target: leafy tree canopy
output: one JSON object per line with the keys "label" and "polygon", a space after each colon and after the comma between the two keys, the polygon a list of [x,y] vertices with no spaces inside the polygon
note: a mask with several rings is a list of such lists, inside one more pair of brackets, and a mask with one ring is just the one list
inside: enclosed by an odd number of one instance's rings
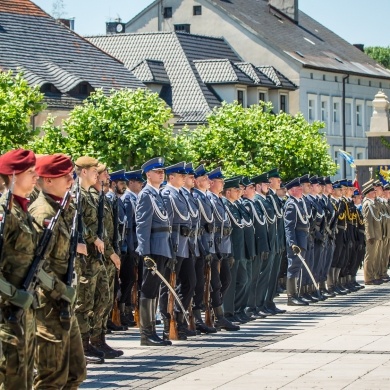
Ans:
{"label": "leafy tree canopy", "polygon": [[364,49],[365,53],[376,61],[380,64],[386,68],[390,69],[390,46],[385,47],[373,46],[371,47],[367,47]]}
{"label": "leafy tree canopy", "polygon": [[166,124],[172,118],[171,111],[158,96],[158,94],[145,90],[132,90],[124,89],[113,92],[109,97],[100,90],[96,91],[81,105],[74,108],[70,113],[69,118],[64,121],[62,129],[52,126],[53,122],[51,118],[42,128],[44,135],[42,139],[35,139],[32,145],[33,150],[40,153],[62,152],[70,155],[75,159],[83,155],[93,156],[113,169],[120,167],[131,169],[139,167],[147,160],[158,155],[165,156],[169,159],[175,148],[171,126]]}
{"label": "leafy tree canopy", "polygon": [[37,132],[31,124],[31,117],[42,111],[45,107],[42,101],[44,96],[40,91],[39,86],[30,87],[25,79],[23,79],[23,74],[19,73],[14,76],[11,71],[5,72],[0,72],[0,152],[1,154],[11,149],[25,145]]}
{"label": "leafy tree canopy", "polygon": [[254,176],[278,166],[283,178],[293,178],[307,173],[323,175],[335,174],[336,166],[328,152],[328,146],[325,135],[321,131],[325,125],[321,122],[308,123],[300,113],[294,116],[281,112],[277,116],[271,112],[272,108],[270,102],[245,108],[235,102],[231,104],[223,103],[221,107],[215,109],[208,117],[208,125],[199,127],[192,131],[185,129],[178,136],[178,142],[185,151],[185,159],[206,164],[210,168],[221,165],[228,175],[241,175]]}

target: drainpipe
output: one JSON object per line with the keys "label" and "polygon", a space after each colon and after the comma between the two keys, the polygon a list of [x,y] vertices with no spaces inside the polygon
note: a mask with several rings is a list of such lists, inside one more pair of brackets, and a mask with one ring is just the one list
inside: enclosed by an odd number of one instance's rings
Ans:
{"label": "drainpipe", "polygon": [[[347,76],[343,77],[342,82],[342,115],[343,119],[342,128],[343,148],[344,151],[346,151],[346,120],[345,115],[346,107],[345,98],[346,80],[350,79],[348,74]],[[346,161],[343,157],[343,173],[342,177],[346,179]]]}

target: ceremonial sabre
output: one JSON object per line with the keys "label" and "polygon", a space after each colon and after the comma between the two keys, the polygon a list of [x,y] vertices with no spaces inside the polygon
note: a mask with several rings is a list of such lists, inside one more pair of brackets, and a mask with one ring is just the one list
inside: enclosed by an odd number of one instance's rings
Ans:
{"label": "ceremonial sabre", "polygon": [[311,278],[314,285],[317,290],[318,294],[320,294],[319,286],[315,280],[315,279],[310,269],[302,255],[301,255],[299,251],[299,253],[295,253],[299,258],[305,267],[308,273]]}
{"label": "ceremonial sabre", "polygon": [[180,299],[176,293],[174,289],[165,278],[157,269],[157,266],[155,262],[152,258],[146,256],[145,258],[144,256],[144,262],[147,268],[154,274],[155,274],[161,279],[171,292],[182,310],[183,314],[188,325],[190,324],[190,321],[187,313]]}

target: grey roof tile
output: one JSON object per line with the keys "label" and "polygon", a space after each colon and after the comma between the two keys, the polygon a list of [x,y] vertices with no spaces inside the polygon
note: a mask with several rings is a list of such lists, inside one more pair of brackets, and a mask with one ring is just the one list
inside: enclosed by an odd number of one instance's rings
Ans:
{"label": "grey roof tile", "polygon": [[271,80],[276,84],[276,86],[288,89],[295,89],[298,87],[293,83],[286,77],[276,69],[272,66],[259,66],[255,68],[263,73]]}
{"label": "grey roof tile", "polygon": [[131,70],[142,82],[147,83],[170,84],[170,81],[168,76],[163,62],[149,59],[145,59],[133,68]]}
{"label": "grey roof tile", "polygon": [[255,83],[268,88],[274,88],[276,85],[272,80],[257,68],[251,63],[247,62],[243,62],[239,63],[236,63],[235,65],[250,77]]}
{"label": "grey roof tile", "polygon": [[204,83],[215,84],[217,83],[254,84],[254,82],[234,64],[230,60],[226,59],[213,59],[211,60],[198,60],[194,61],[197,70],[201,78]]}
{"label": "grey roof tile", "polygon": [[385,78],[390,78],[390,71],[377,64],[374,60],[321,24],[299,10],[297,24],[273,8],[270,8],[267,0],[205,0],[224,12],[256,34],[269,46],[278,50],[282,54],[286,54],[304,66],[335,71],[347,72]]}
{"label": "grey roof tile", "polygon": [[16,2],[9,0],[5,0],[0,3],[0,69],[6,70],[23,71],[28,82],[32,85],[52,84],[65,95],[81,82],[87,82],[94,88],[102,88],[105,93],[109,93],[112,89],[145,87],[120,61],[105,53],[45,13],[29,0],[20,0]]}

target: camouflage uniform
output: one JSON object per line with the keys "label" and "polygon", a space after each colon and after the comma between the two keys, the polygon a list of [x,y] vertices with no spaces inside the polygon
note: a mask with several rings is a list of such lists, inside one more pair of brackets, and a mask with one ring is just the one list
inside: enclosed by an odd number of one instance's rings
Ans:
{"label": "camouflage uniform", "polygon": [[[0,338],[2,345],[3,355],[0,360],[0,376],[4,382],[0,385],[0,389],[15,389],[20,390],[32,388],[33,376],[35,340],[35,312],[31,307],[25,310],[20,324],[24,332],[23,336],[16,337],[12,327],[3,319],[8,317],[11,307],[7,301],[7,297],[2,295],[0,306],[2,313],[0,321]],[[14,200],[12,210],[8,217],[4,231],[4,243],[2,257],[2,277],[18,289],[20,289],[33,260],[35,250],[37,242],[37,234],[32,222],[32,217],[22,209],[18,202]],[[4,204],[6,197],[4,193],[0,200],[0,204]]]}
{"label": "camouflage uniform", "polygon": [[[98,253],[94,243],[97,238],[98,220],[98,214],[97,205],[92,193],[97,190],[92,189],[90,192],[81,187],[82,205],[82,211],[84,226],[84,236],[87,246],[88,255],[85,264],[81,263],[81,274],[77,297],[76,310],[76,314],[82,337],[89,337],[92,328],[91,336],[100,336],[102,329],[102,322],[104,311],[108,304],[109,298],[109,294],[104,292],[109,291],[107,274],[105,265],[98,259]],[[105,241],[106,256],[108,253],[110,245]],[[99,282],[99,289],[96,288]]]}
{"label": "camouflage uniform", "polygon": [[[109,200],[104,195],[104,242],[105,246],[104,257],[104,264],[107,272],[101,272],[98,277],[98,282],[99,288],[95,293],[95,305],[94,310],[99,308],[101,302],[108,302],[104,308],[104,312],[102,322],[102,328],[105,332],[107,329],[107,321],[113,307],[114,301],[114,290],[115,274],[116,270],[115,266],[110,259],[110,256],[115,252],[111,244],[113,242],[114,234],[113,211]],[[91,188],[90,191],[97,205],[99,201],[99,193],[95,188]],[[109,287],[104,290],[100,287],[101,283],[105,283],[103,279],[107,279]]]}
{"label": "camouflage uniform", "polygon": [[[35,355],[37,374],[34,380],[34,389],[60,388],[75,389],[86,379],[86,367],[79,327],[72,307],[71,314],[70,330],[64,330],[60,322],[61,300],[57,296],[54,300],[53,293],[39,289],[40,305],[36,312],[37,332],[37,347]],[[64,282],[68,267],[70,236],[74,213],[74,208],[69,207],[59,218],[46,254],[45,271],[51,275],[56,281],[56,290],[66,289]],[[49,196],[41,192],[33,204],[29,207],[29,211],[35,219],[37,230],[42,231],[48,220],[55,216],[60,206]]]}

